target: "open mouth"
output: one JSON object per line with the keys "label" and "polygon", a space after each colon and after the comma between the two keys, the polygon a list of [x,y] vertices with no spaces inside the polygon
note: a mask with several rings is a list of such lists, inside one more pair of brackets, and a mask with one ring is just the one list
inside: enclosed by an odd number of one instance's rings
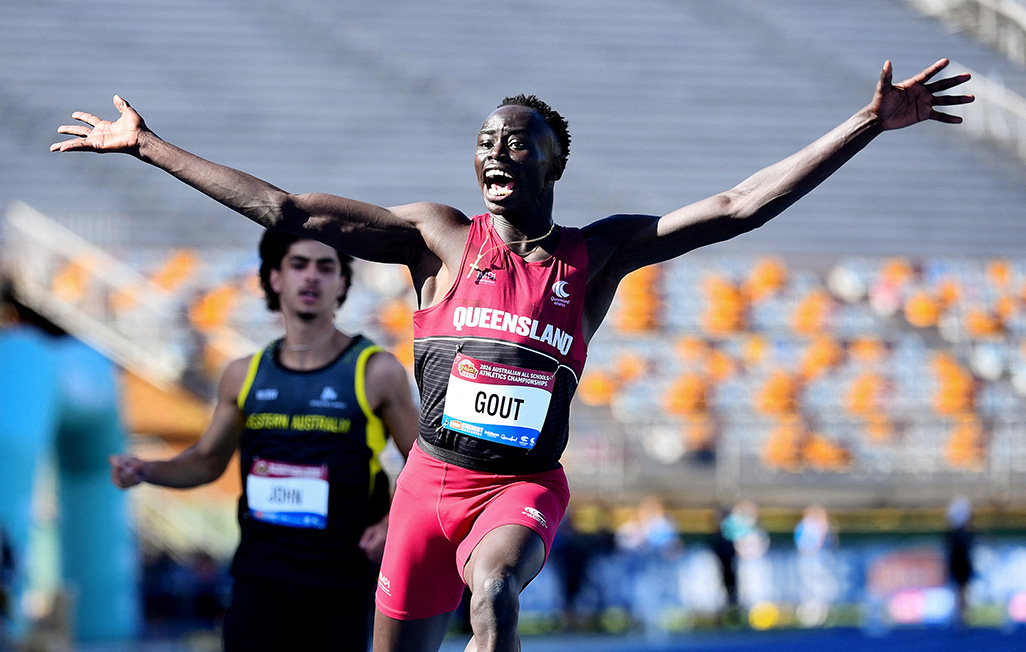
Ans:
{"label": "open mouth", "polygon": [[486,172],[484,176],[485,180],[486,194],[488,199],[493,200],[503,199],[511,194],[515,187],[515,180],[511,175],[501,170],[495,169]]}

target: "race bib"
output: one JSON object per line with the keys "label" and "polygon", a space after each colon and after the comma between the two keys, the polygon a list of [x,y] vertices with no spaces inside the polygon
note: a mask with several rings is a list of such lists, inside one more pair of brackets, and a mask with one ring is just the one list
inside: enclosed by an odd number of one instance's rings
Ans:
{"label": "race bib", "polygon": [[442,427],[478,438],[529,450],[534,447],[545,421],[555,381],[555,374],[478,360],[458,353],[454,359],[445,400]]}
{"label": "race bib", "polygon": [[291,464],[256,458],[247,477],[246,490],[251,517],[262,522],[291,527],[325,529],[327,524],[329,483],[327,465],[311,466]]}

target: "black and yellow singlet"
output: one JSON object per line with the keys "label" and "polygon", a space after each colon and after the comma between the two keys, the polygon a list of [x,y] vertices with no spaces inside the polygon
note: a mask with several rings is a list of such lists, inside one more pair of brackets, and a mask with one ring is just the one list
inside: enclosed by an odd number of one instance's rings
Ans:
{"label": "black and yellow singlet", "polygon": [[370,410],[365,389],[365,369],[369,357],[382,349],[360,335],[335,360],[321,369],[297,371],[284,367],[279,360],[280,339],[254,355],[237,402],[246,419],[239,446],[243,489],[238,508],[241,539],[231,567],[233,576],[261,577],[311,585],[338,585],[363,584],[371,569],[357,542],[366,527],[382,518],[388,506],[388,482],[377,460],[388,436],[382,421]]}

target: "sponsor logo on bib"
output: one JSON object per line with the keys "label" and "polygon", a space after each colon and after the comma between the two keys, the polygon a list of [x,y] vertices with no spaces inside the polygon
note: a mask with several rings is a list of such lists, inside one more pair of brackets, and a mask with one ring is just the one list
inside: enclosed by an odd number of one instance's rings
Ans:
{"label": "sponsor logo on bib", "polygon": [[473,379],[477,377],[479,372],[475,364],[471,360],[464,358],[458,364],[457,369],[460,375],[466,378]]}

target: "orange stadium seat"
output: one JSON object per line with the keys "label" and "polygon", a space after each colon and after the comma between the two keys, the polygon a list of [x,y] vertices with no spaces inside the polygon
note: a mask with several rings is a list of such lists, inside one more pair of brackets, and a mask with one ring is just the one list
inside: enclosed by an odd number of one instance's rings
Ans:
{"label": "orange stadium seat", "polygon": [[968,310],[966,314],[965,323],[966,329],[970,336],[975,339],[993,339],[1003,337],[1005,330],[1004,325],[1001,319],[996,312],[980,307],[973,307]]}
{"label": "orange stadium seat", "polygon": [[693,372],[685,372],[673,381],[663,397],[663,406],[666,413],[673,415],[691,415],[707,411],[707,398],[709,386],[707,379],[700,374]]}
{"label": "orange stadium seat", "polygon": [[735,373],[737,365],[731,356],[716,348],[709,342],[701,338],[690,336],[685,336],[677,339],[674,349],[679,359],[686,369],[701,372],[711,384],[721,382]]}
{"label": "orange stadium seat", "polygon": [[851,384],[846,395],[845,405],[848,412],[857,416],[867,416],[878,412],[881,407],[881,397],[884,387],[884,379],[878,374],[871,372],[865,372],[857,376]]}
{"label": "orange stadium seat", "polygon": [[849,469],[852,463],[852,454],[847,448],[824,436],[811,432],[804,442],[802,448],[802,461],[811,468],[818,470],[843,471]]}
{"label": "orange stadium seat", "polygon": [[768,415],[790,413],[794,408],[796,403],[798,384],[794,376],[781,368],[772,372],[762,385],[756,396],[755,406],[758,411]]}
{"label": "orange stadium seat", "polygon": [[194,251],[187,249],[179,249],[151,276],[151,280],[162,290],[170,293],[177,289],[194,274],[201,261]]}
{"label": "orange stadium seat", "polygon": [[702,364],[709,354],[710,345],[704,340],[698,337],[690,336],[685,336],[677,339],[674,348],[681,361],[689,365],[696,366]]}
{"label": "orange stadium seat", "polygon": [[615,362],[615,377],[619,384],[626,384],[638,378],[646,372],[648,364],[641,356],[632,353],[624,352],[616,357]]}
{"label": "orange stadium seat", "polygon": [[756,368],[762,365],[766,360],[768,356],[769,343],[764,335],[758,334],[751,334],[744,339],[741,349],[742,363],[749,368]]}
{"label": "orange stadium seat", "polygon": [[661,266],[653,265],[635,271],[625,277],[619,287],[615,311],[612,320],[615,327],[622,333],[642,333],[656,330],[661,323],[662,301],[657,287],[662,273]]}
{"label": "orange stadium seat", "polygon": [[1010,324],[1022,311],[1022,307],[1020,301],[1012,295],[1004,294],[997,299],[994,306],[994,312],[998,320],[1003,324]]}
{"label": "orange stadium seat", "polygon": [[939,302],[939,309],[943,311],[958,303],[961,299],[963,292],[960,284],[953,279],[947,278],[941,280],[937,289],[937,298]]}
{"label": "orange stadium seat", "polygon": [[863,365],[873,365],[881,362],[886,358],[888,353],[887,346],[878,339],[871,337],[863,337],[852,340],[846,347],[849,354],[853,360]]}
{"label": "orange stadium seat", "polygon": [[952,354],[945,352],[939,352],[934,355],[933,362],[933,368],[938,384],[937,390],[934,398],[934,406],[938,413],[945,415],[957,415],[971,411],[974,406],[974,382],[971,374],[962,368]]}
{"label": "orange stadium seat", "polygon": [[53,278],[51,282],[51,289],[55,298],[68,303],[79,303],[84,299],[87,287],[90,281],[94,264],[92,258],[87,255],[68,261]]}
{"label": "orange stadium seat", "polygon": [[616,384],[609,374],[601,370],[586,368],[578,388],[578,395],[585,404],[593,406],[603,406],[609,404],[616,390]]}
{"label": "orange stadium seat", "polygon": [[715,452],[717,432],[715,420],[707,414],[693,414],[685,417],[684,424],[684,440],[686,451],[690,454]]}
{"label": "orange stadium seat", "polygon": [[879,413],[866,414],[864,420],[864,432],[868,441],[878,444],[888,442],[894,439],[895,427],[893,422],[889,416]]}
{"label": "orange stadium seat", "polygon": [[918,328],[936,327],[942,310],[941,304],[923,289],[919,289],[912,292],[905,301],[904,314],[908,322]]}
{"label": "orange stadium seat", "polygon": [[985,432],[977,416],[969,413],[960,416],[951,430],[945,448],[945,460],[953,468],[969,470],[978,470],[983,468],[986,455]]}
{"label": "orange stadium seat", "polygon": [[223,284],[212,289],[205,293],[189,306],[188,313],[190,322],[195,329],[202,333],[209,333],[226,325],[229,317],[236,304],[238,297],[238,288],[233,284]]}
{"label": "orange stadium seat", "polygon": [[108,300],[110,309],[113,313],[118,314],[127,312],[134,308],[138,303],[139,297],[139,288],[132,285],[131,287],[119,288],[110,294]]}
{"label": "orange stadium seat", "polygon": [[771,430],[761,451],[761,457],[764,465],[771,468],[795,472],[799,471],[802,465],[802,441],[806,434],[804,426],[796,415],[791,414],[782,418],[776,428]]}
{"label": "orange stadium seat", "polygon": [[747,279],[744,286],[744,291],[753,302],[757,302],[778,293],[787,285],[788,275],[786,264],[780,258],[763,258],[756,262]]}
{"label": "orange stadium seat", "polygon": [[401,299],[394,299],[386,304],[381,310],[378,316],[378,321],[384,329],[387,334],[393,337],[398,337],[413,329],[412,321],[413,319],[412,312],[405,301]]}
{"label": "orange stadium seat", "polygon": [[818,377],[837,366],[843,358],[844,351],[840,344],[830,335],[825,333],[816,336],[806,348],[800,363],[800,374],[803,382],[807,382]]}
{"label": "orange stadium seat", "polygon": [[911,281],[915,273],[913,266],[907,259],[901,258],[892,258],[884,262],[880,270],[880,275],[882,279],[896,286],[900,287]]}
{"label": "orange stadium seat", "polygon": [[414,368],[414,344],[411,330],[409,336],[403,339],[393,342],[389,349],[406,368],[410,373]]}
{"label": "orange stadium seat", "polygon": [[822,332],[826,326],[832,309],[833,301],[825,290],[813,290],[800,300],[794,310],[791,323],[794,331],[800,334],[809,335]]}
{"label": "orange stadium seat", "polygon": [[707,359],[705,369],[708,376],[713,383],[719,383],[734,375],[737,371],[737,364],[731,356],[718,349],[710,349]]}
{"label": "orange stadium seat", "polygon": [[987,263],[986,268],[986,276],[990,284],[997,290],[1002,291],[1010,287],[1012,279],[1012,269],[1008,260],[992,260]]}
{"label": "orange stadium seat", "polygon": [[707,300],[707,306],[701,318],[701,323],[706,333],[713,335],[725,335],[739,332],[747,327],[746,320],[747,304],[742,291],[735,285],[725,278],[711,274],[705,280],[703,285]]}

